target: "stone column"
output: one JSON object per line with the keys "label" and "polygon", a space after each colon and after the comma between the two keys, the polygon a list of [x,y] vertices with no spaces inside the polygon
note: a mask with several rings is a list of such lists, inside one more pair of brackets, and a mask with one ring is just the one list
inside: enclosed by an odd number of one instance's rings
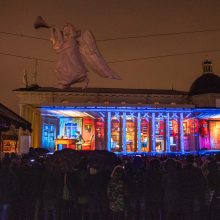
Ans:
{"label": "stone column", "polygon": [[184,153],[184,136],[183,121],[183,113],[180,113],[179,127],[180,129],[179,128],[180,134],[179,138],[180,136],[180,152],[183,153]]}
{"label": "stone column", "polygon": [[110,151],[111,151],[111,112],[107,112],[107,150]]}
{"label": "stone column", "polygon": [[153,111],[151,119],[151,144],[152,152],[155,153],[156,151],[156,142],[155,127],[155,114]]}
{"label": "stone column", "polygon": [[170,151],[170,128],[169,124],[170,120],[170,116],[169,113],[166,113],[166,152],[169,153]]}
{"label": "stone column", "polygon": [[[21,147],[22,143],[22,136],[27,136],[32,137],[33,135],[32,136],[33,130],[33,124],[31,111],[30,106],[29,106],[26,104],[20,104],[19,107],[19,113],[21,117],[22,117],[31,123],[32,129],[32,133],[30,133],[26,131],[25,131],[21,128],[19,128],[18,135],[18,141],[17,148],[16,150],[18,154],[23,153],[20,151],[22,151]],[[31,145],[30,148],[32,145],[31,141],[31,137],[29,140],[30,142],[29,144]]]}
{"label": "stone column", "polygon": [[140,112],[138,112],[137,117],[137,151],[140,152],[141,152],[141,116]]}
{"label": "stone column", "polygon": [[126,112],[123,112],[122,119],[122,148],[124,153],[126,153]]}
{"label": "stone column", "polygon": [[41,142],[42,130],[41,125],[42,127],[41,114],[40,110],[36,109],[33,109],[32,114],[32,130],[33,128],[32,137],[32,146],[35,147],[41,147]]}

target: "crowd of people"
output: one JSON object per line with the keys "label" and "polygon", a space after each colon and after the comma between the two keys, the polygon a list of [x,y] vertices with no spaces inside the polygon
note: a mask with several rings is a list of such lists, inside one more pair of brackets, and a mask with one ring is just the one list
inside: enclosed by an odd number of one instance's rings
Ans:
{"label": "crowd of people", "polygon": [[40,157],[31,153],[27,155],[6,154],[0,164],[0,219],[3,220],[78,220],[153,220],[214,220],[220,219],[220,154],[200,155],[156,155],[152,156],[146,155],[118,155],[111,158],[111,165],[107,166],[94,157],[89,157],[85,154],[80,156],[78,155],[76,160],[69,156],[69,151],[64,154],[54,154]]}

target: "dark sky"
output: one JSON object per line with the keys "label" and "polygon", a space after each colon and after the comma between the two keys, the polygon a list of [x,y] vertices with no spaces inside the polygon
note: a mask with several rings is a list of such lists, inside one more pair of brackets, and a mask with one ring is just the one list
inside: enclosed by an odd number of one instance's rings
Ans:
{"label": "dark sky", "polygon": [[[113,38],[124,38],[154,34],[158,36],[153,37],[122,39],[107,41],[97,41],[98,46],[103,55],[108,62],[114,62],[109,64],[114,71],[120,74],[122,80],[118,81],[101,78],[93,73],[89,73],[90,87],[148,88],[163,89],[171,89],[173,84],[174,89],[188,91],[193,80],[202,74],[202,61],[206,56],[213,61],[214,70],[216,74],[220,73],[220,52],[204,52],[188,55],[160,57],[160,56],[205,51],[220,50],[220,31],[209,31],[189,34],[165,35],[159,34],[171,33],[190,32],[204,30],[220,29],[220,0],[117,0],[46,0],[42,1],[26,0],[0,0],[0,62],[1,84],[0,102],[6,105],[13,110],[18,111],[18,101],[12,90],[24,86],[22,82],[23,70],[27,69],[29,76],[35,69],[35,60],[3,55],[5,53],[20,56],[50,60],[56,60],[56,55],[48,41],[5,34],[3,32],[49,39],[49,33],[47,29],[34,30],[33,25],[36,16],[40,15],[50,24],[61,26],[66,22],[72,23],[80,30],[90,29],[98,40]],[[56,81],[53,70],[54,63],[39,61],[38,72],[38,85],[43,86],[53,86]],[[116,62],[120,60],[133,60],[129,61]],[[151,59],[147,57],[158,57]]]}

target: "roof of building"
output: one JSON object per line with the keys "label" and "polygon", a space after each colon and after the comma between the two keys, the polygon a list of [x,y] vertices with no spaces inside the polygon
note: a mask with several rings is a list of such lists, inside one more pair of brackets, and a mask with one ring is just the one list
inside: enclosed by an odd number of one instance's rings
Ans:
{"label": "roof of building", "polygon": [[190,88],[189,94],[190,96],[194,95],[210,93],[220,93],[220,77],[213,73],[204,73],[193,82]]}
{"label": "roof of building", "polygon": [[175,90],[171,89],[172,90],[160,89],[138,89],[118,88],[89,88],[83,89],[79,87],[62,89],[51,87],[37,87],[31,88],[22,88],[16,89],[13,91],[30,92],[60,92],[87,93],[99,93],[126,94],[155,94],[174,95],[188,95],[188,92]]}
{"label": "roof of building", "polygon": [[26,120],[8,108],[4,105],[0,103],[0,129],[6,129],[10,127],[10,125],[14,125],[17,128],[21,127],[22,128],[25,130],[27,129],[27,130],[31,131],[31,123]]}

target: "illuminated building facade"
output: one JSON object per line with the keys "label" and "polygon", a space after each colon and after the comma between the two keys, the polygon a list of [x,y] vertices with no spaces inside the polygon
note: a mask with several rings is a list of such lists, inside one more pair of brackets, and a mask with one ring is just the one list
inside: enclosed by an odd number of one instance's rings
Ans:
{"label": "illuminated building facade", "polygon": [[[20,115],[32,123],[33,132],[32,137],[32,147],[45,147],[54,150],[59,150],[65,148],[80,149],[84,150],[105,149],[114,152],[128,153],[137,152],[183,152],[197,151],[202,149],[211,150],[220,150],[220,78],[216,75],[212,73],[212,65],[210,61],[206,60],[203,64],[204,72],[192,85],[189,92],[185,92],[173,90],[139,89],[93,88],[88,88],[83,90],[80,88],[59,89],[53,88],[23,88],[15,90],[16,94],[19,98],[20,102]],[[82,141],[77,140],[80,133]]]}

